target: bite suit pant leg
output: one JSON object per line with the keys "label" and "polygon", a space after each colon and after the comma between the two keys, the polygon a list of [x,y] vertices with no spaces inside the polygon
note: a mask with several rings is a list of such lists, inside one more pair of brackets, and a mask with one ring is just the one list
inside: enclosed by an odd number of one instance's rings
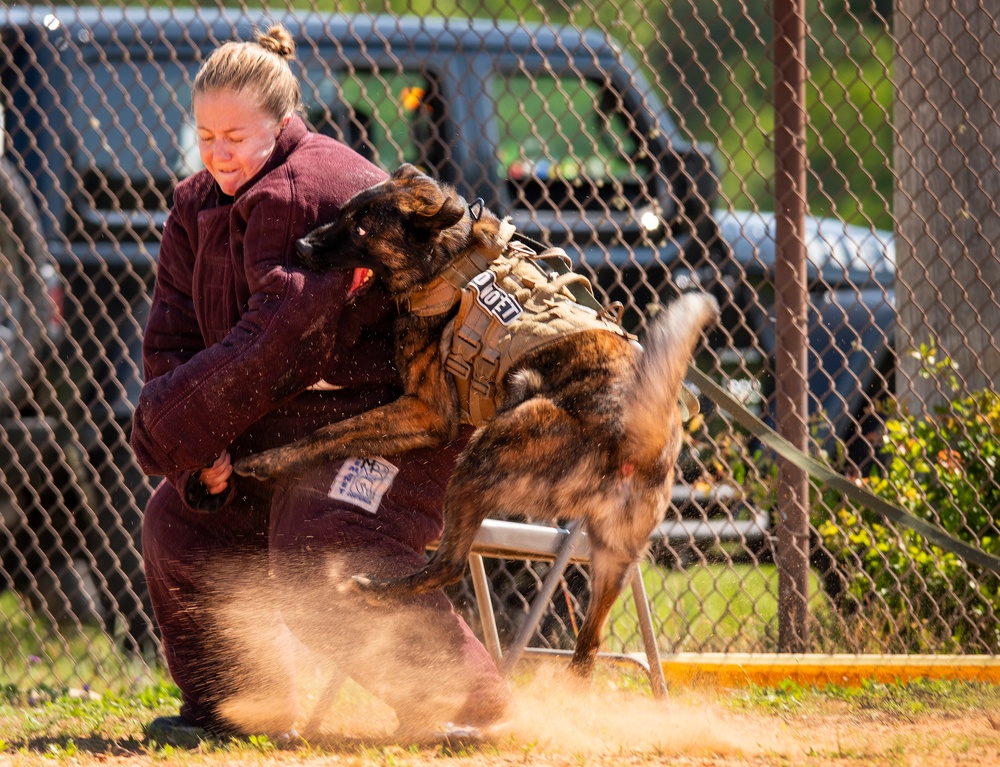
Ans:
{"label": "bite suit pant leg", "polygon": [[268,577],[268,531],[269,487],[255,482],[215,515],[194,512],[187,508],[169,481],[159,484],[147,505],[142,527],[144,563],[149,590],[168,668],[182,695],[181,716],[188,721],[216,732],[239,731],[278,733],[288,731],[297,717],[292,656],[287,651],[288,638]]}
{"label": "bite suit pant leg", "polygon": [[295,483],[277,488],[272,507],[271,544],[272,573],[280,590],[284,619],[296,637],[393,708],[403,731],[417,732],[452,722],[464,725],[486,726],[502,717],[509,702],[509,688],[486,650],[441,590],[397,601],[378,602],[351,587],[350,576],[366,572],[382,576],[410,574],[425,564],[425,546],[440,535],[443,482],[428,467],[440,461],[440,451],[418,451],[389,459],[397,473],[375,506],[360,504],[345,489],[344,477],[355,476],[341,462],[317,468]]}

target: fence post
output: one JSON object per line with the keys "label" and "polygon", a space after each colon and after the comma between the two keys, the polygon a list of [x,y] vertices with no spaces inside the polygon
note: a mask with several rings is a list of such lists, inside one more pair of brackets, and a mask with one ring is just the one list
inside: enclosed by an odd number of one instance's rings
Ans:
{"label": "fence post", "polygon": [[[776,399],[778,432],[803,451],[807,448],[808,397],[807,392],[807,284],[805,239],[806,195],[805,27],[804,0],[774,0],[774,56],[776,263],[775,277],[776,349]],[[808,646],[808,478],[806,472],[782,458],[779,462],[777,545],[779,634],[778,652],[803,652]]]}

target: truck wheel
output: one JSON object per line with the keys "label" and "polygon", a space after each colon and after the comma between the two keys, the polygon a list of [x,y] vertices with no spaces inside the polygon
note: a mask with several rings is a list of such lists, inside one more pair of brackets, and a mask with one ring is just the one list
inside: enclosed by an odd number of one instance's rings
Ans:
{"label": "truck wheel", "polygon": [[0,413],[15,413],[29,398],[32,386],[40,372],[45,349],[46,325],[53,317],[46,282],[54,276],[38,221],[38,214],[28,189],[17,172],[5,158],[0,157]]}

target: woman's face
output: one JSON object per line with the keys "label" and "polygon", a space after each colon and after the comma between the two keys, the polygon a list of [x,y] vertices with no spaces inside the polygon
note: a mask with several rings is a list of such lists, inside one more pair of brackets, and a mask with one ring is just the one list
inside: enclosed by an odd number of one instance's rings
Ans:
{"label": "woman's face", "polygon": [[231,196],[261,169],[272,153],[281,130],[291,117],[279,120],[262,110],[253,98],[244,93],[225,90],[205,92],[196,95],[193,100],[193,110],[201,159],[224,193]]}

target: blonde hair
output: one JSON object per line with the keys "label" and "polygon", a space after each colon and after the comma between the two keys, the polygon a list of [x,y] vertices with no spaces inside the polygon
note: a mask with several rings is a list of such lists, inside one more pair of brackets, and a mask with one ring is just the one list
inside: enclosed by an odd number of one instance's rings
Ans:
{"label": "blonde hair", "polygon": [[260,108],[279,121],[300,108],[301,93],[299,81],[292,71],[289,62],[295,55],[295,42],[288,30],[281,24],[271,26],[265,33],[255,29],[253,42],[230,41],[219,46],[202,65],[195,78],[192,88],[192,97],[208,92],[228,90],[239,93],[247,92],[257,100]]}

